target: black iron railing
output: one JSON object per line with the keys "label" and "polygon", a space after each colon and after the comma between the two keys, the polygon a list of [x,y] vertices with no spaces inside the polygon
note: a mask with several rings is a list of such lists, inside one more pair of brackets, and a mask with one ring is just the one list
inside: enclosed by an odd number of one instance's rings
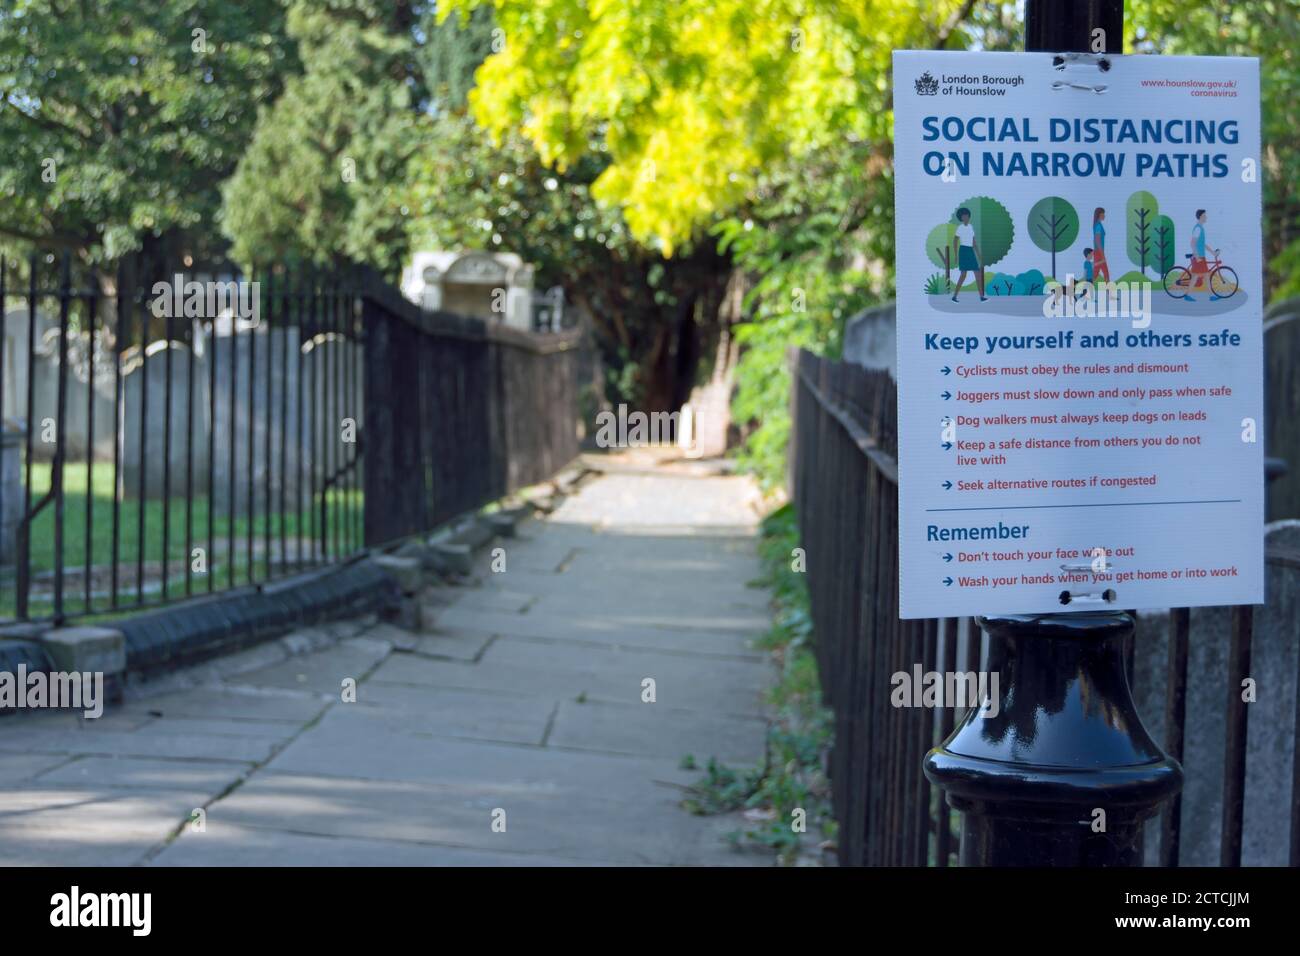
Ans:
{"label": "black iron railing", "polygon": [[[899,620],[898,615],[898,555],[895,385],[889,374],[800,352],[793,354],[792,486],[806,555],[816,650],[824,696],[834,713],[835,733],[830,772],[839,831],[839,855],[844,865],[948,865],[955,860],[961,824],[921,773],[926,752],[947,738],[965,715],[965,708],[892,707],[891,675],[921,666],[924,673],[1003,669],[1002,651],[966,619]],[[1246,802],[1248,705],[1241,691],[1251,672],[1253,607],[1229,608],[1230,634],[1218,634],[1229,648],[1216,679],[1227,696],[1226,720],[1220,731],[1223,759],[1218,861],[1225,866],[1241,865]],[[1176,608],[1168,613],[1168,663],[1163,679],[1165,751],[1182,761],[1187,714],[1189,610]],[[1183,841],[1181,803],[1177,797],[1164,805],[1162,819],[1147,824],[1159,830],[1158,846],[1150,845],[1147,859],[1176,867]],[[1290,802],[1291,866],[1300,863],[1300,802],[1293,782]],[[1269,547],[1268,568],[1300,567],[1300,555]],[[1131,683],[1134,646],[1124,649]],[[1294,780],[1300,781],[1300,763],[1293,751]],[[1184,767],[1189,777],[1201,769]]]}
{"label": "black iron railing", "polygon": [[45,255],[0,265],[0,620],[56,620],[112,613],[274,579],[306,568],[345,560],[371,547],[422,531],[556,471],[577,454],[574,366],[578,334],[534,335],[459,316],[423,313],[368,271],[272,267],[247,275],[179,276],[126,261],[110,272],[74,266],[70,256]]}

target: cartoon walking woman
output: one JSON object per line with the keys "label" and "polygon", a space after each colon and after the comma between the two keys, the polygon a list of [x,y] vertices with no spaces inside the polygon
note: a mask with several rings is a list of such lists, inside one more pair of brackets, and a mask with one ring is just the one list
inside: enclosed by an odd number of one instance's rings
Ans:
{"label": "cartoon walking woman", "polygon": [[979,261],[980,255],[974,229],[971,223],[971,213],[968,208],[962,207],[957,210],[958,225],[955,230],[953,241],[954,252],[956,253],[960,274],[952,299],[956,303],[968,271],[975,275],[981,303],[986,300],[984,272]]}
{"label": "cartoon walking woman", "polygon": [[1097,207],[1094,212],[1093,227],[1093,282],[1111,281],[1105,253],[1105,230],[1104,226],[1105,214],[1105,208]]}

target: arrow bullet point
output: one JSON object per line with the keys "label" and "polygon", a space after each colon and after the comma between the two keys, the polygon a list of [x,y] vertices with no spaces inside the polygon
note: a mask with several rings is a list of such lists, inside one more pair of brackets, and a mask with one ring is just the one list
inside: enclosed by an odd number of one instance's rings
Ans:
{"label": "arrow bullet point", "polygon": [[941,397],[945,400],[950,400],[952,396],[950,392],[946,391],[941,394]]}
{"label": "arrow bullet point", "polygon": [[950,577],[946,577],[942,580],[945,586],[951,586],[954,580]]}
{"label": "arrow bullet point", "polygon": [[950,553],[945,553],[943,556],[943,560],[946,562],[951,562],[953,559],[953,555]]}
{"label": "arrow bullet point", "polygon": [[947,480],[941,485],[946,489],[950,490],[952,487],[952,482],[949,480]]}
{"label": "arrow bullet point", "polygon": [[946,366],[941,369],[941,373],[948,376],[951,372],[951,367]]}
{"label": "arrow bullet point", "polygon": [[942,446],[945,450],[949,450],[953,447],[951,442],[943,442]]}

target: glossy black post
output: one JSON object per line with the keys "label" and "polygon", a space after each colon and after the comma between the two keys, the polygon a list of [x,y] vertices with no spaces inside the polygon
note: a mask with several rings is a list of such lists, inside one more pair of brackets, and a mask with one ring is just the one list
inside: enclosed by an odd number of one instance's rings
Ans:
{"label": "glossy black post", "polygon": [[1149,736],[1136,712],[1123,663],[1123,644],[1133,633],[1133,618],[1122,612],[1101,611],[1075,614],[1021,615],[977,619],[980,626],[1003,651],[996,696],[989,693],[989,706],[973,708],[950,738],[925,758],[926,777],[946,792],[949,803],[964,815],[960,857],[963,866],[1139,866],[1142,861],[1142,823],[1182,787],[1182,769]]}
{"label": "glossy black post", "polygon": [[[1123,27],[1124,13],[1123,0],[1025,0],[1025,50],[1032,52],[1102,52],[1121,53],[1123,49]],[[1102,48],[1094,51],[1093,32],[1098,29],[1104,30]]]}

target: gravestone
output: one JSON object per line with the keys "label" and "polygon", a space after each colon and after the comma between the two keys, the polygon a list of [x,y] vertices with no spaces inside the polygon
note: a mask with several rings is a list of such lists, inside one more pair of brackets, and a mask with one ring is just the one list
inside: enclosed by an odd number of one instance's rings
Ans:
{"label": "gravestone", "polygon": [[[135,347],[123,354],[122,407],[118,427],[122,451],[119,488],[124,499],[138,499],[143,476],[145,498],[152,500],[185,496],[188,464],[192,469],[192,492],[198,496],[206,491],[209,424],[208,363],[195,354],[191,381],[190,349],[182,342],[155,341],[142,353]],[[168,390],[168,357],[171,363],[171,382]],[[170,405],[170,430],[166,425]]]}
{"label": "gravestone", "polygon": [[843,360],[866,368],[886,370],[896,379],[896,308],[894,302],[878,307],[865,310],[848,320],[845,327],[842,352]]}
{"label": "gravestone", "polygon": [[23,515],[24,497],[22,470],[22,452],[25,434],[23,430],[7,421],[0,423],[0,564],[10,565],[15,561],[17,527]]}
{"label": "gravestone", "polygon": [[[27,400],[29,315],[26,307],[9,309],[4,314],[3,344],[4,348],[3,363],[0,367],[0,373],[3,377],[2,406],[2,418],[9,420],[27,420]],[[36,330],[35,341],[39,344],[44,342],[46,332],[52,328],[57,328],[57,319],[38,309],[36,315]]]}
{"label": "gravestone", "polygon": [[[356,345],[344,336],[334,333],[319,333],[303,346],[301,373],[310,407],[306,414],[307,428],[306,435],[315,437],[315,445],[307,448],[309,456],[313,447],[315,451],[315,474],[318,488],[352,458],[357,446],[344,441],[345,437],[358,437],[363,419],[363,392],[360,379],[360,354]],[[348,419],[355,423],[355,427],[345,424]]]}
{"label": "gravestone", "polygon": [[[68,367],[65,385],[65,406],[62,428],[58,430],[59,353],[58,320],[37,310],[35,348],[28,354],[29,317],[25,308],[7,311],[4,330],[3,384],[3,419],[32,427],[34,460],[53,460],[61,430],[67,461],[84,461],[89,450],[97,460],[111,460],[116,426],[112,355],[102,329],[91,339],[70,329],[67,341]],[[28,405],[29,366],[32,386],[31,409]],[[92,376],[94,397],[91,402]]]}
{"label": "gravestone", "polygon": [[404,295],[425,310],[450,312],[505,324],[527,331],[533,329],[533,267],[513,253],[422,251],[415,253],[402,275],[401,288]]}
{"label": "gravestone", "polygon": [[321,484],[320,466],[312,470],[312,430],[317,429],[317,459],[323,447],[325,381],[322,363],[333,347],[301,342],[299,327],[237,324],[232,339],[230,322],[218,321],[215,337],[204,335],[216,386],[214,495],[219,513],[249,514],[249,465],[251,456],[253,514],[266,513],[268,480],[271,512],[278,512],[282,493],[286,509],[293,511],[310,508],[312,483]]}

